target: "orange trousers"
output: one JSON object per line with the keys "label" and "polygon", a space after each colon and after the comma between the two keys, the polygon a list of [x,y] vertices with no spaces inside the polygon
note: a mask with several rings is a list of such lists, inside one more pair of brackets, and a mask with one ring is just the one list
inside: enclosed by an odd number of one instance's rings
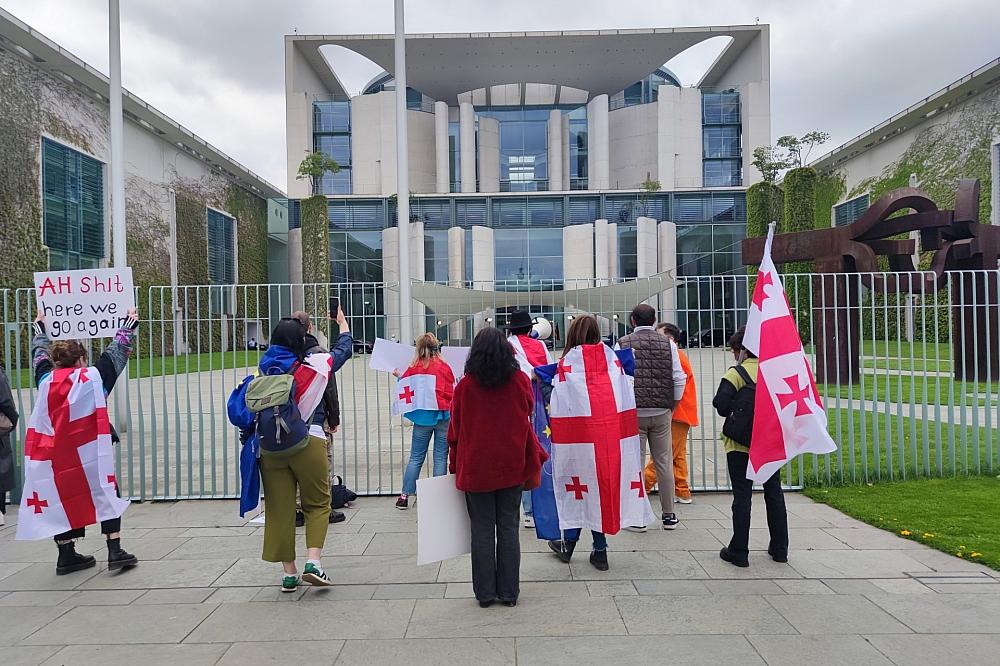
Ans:
{"label": "orange trousers", "polygon": [[[675,486],[674,491],[676,497],[685,498],[691,498],[691,493],[688,482],[687,445],[687,436],[690,429],[690,425],[676,421],[672,421],[671,426],[673,457],[673,466]],[[644,469],[644,479],[647,493],[657,483],[655,468],[651,456]],[[664,493],[664,488],[659,490]]]}

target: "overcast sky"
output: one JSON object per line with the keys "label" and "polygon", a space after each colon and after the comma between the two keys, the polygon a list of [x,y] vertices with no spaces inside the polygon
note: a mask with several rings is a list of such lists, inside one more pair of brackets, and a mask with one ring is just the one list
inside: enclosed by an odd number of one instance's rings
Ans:
{"label": "overcast sky", "polygon": [[[407,32],[453,32],[632,28],[751,24],[757,19],[771,25],[772,137],[820,129],[831,132],[833,139],[821,152],[848,140],[895,113],[1000,55],[1000,2],[996,0],[767,0],[614,0],[407,0]],[[393,32],[392,0],[122,0],[123,80],[128,89],[284,190],[286,184],[284,134],[283,34]],[[107,74],[107,0],[0,0],[1,7]],[[686,86],[694,83],[716,54],[710,45],[671,64]],[[364,67],[350,62],[353,85],[361,86],[370,74]]]}

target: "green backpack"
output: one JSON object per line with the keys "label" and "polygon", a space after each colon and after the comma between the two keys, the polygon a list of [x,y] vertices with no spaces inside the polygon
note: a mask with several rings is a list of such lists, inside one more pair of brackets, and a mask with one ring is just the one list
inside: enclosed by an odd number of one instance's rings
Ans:
{"label": "green backpack", "polygon": [[294,398],[295,390],[294,377],[290,373],[257,376],[251,379],[246,387],[244,398],[247,409],[254,414],[255,429],[262,453],[290,453],[299,448],[306,441],[308,434],[308,426],[304,421]]}

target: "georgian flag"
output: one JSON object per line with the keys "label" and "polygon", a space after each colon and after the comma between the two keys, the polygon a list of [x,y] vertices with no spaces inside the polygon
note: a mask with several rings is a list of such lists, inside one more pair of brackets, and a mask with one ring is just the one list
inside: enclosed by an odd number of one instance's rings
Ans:
{"label": "georgian flag", "polygon": [[121,516],[130,503],[117,497],[114,457],[105,397],[99,370],[90,368],[58,368],[40,382],[38,397],[29,421],[25,443],[25,479],[15,539],[40,539]]}
{"label": "georgian flag", "polygon": [[805,453],[825,454],[835,451],[837,447],[827,431],[827,420],[809,363],[779,275],[771,257],[771,247],[775,226],[771,223],[750,307],[743,345],[759,357],[759,365],[753,426],[747,478],[763,483],[795,456]]}
{"label": "georgian flag", "polygon": [[328,353],[316,353],[308,355],[304,360],[295,370],[293,374],[295,385],[295,400],[303,420],[309,423],[325,392],[332,369],[333,357]]}
{"label": "georgian flag", "polygon": [[[647,525],[655,520],[644,489],[634,390],[623,361],[604,343],[574,347],[555,367],[549,414],[552,446],[552,479],[561,530],[585,528],[613,535],[624,525]],[[626,364],[631,354],[626,350]]]}
{"label": "georgian flag", "polygon": [[533,338],[529,335],[519,335],[506,338],[514,350],[515,356],[522,371],[530,377],[533,369],[537,367],[552,364],[551,356],[547,347],[543,341]]}
{"label": "georgian flag", "polygon": [[410,366],[398,380],[394,391],[391,411],[392,415],[401,415],[417,410],[446,411],[450,409],[454,393],[455,379],[450,366],[442,360],[436,359],[425,368],[419,363]]}

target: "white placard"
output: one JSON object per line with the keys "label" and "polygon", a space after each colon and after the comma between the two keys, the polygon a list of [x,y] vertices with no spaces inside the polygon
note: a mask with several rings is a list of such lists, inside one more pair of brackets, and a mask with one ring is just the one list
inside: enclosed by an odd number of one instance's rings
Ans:
{"label": "white placard", "polygon": [[34,273],[37,310],[45,315],[47,335],[52,340],[111,337],[124,325],[128,310],[135,307],[135,299],[131,267],[119,268],[39,272]]}
{"label": "white placard", "polygon": [[464,493],[455,487],[456,475],[448,475],[421,479],[417,481],[418,542],[417,565],[428,564],[459,556],[471,552],[471,527]]}
{"label": "white placard", "polygon": [[444,359],[450,366],[457,381],[464,375],[466,361],[470,351],[471,347],[457,347],[447,346],[442,348],[441,354]]}
{"label": "white placard", "polygon": [[402,373],[411,363],[415,355],[415,347],[401,344],[397,342],[376,338],[371,356],[369,365],[371,369],[389,372],[398,371]]}

